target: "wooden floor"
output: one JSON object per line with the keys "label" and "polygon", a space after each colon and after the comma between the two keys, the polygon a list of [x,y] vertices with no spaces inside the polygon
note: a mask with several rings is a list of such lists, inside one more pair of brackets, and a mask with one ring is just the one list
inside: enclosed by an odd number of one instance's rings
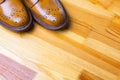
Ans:
{"label": "wooden floor", "polygon": [[0,53],[5,55],[16,61],[21,64],[24,65],[33,70],[36,71],[37,75],[35,76],[34,80],[120,80],[120,0],[61,0],[66,9],[69,14],[70,18],[70,21],[69,28],[65,30],[59,31],[53,31],[47,30],[35,23],[34,24],[33,30],[28,32],[22,33],[15,33],[8,30],[7,30],[1,26],[0,27]]}

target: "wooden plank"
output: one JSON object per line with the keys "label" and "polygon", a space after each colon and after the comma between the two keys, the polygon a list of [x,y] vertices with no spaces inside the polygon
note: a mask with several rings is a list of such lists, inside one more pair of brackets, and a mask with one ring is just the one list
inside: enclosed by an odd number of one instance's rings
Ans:
{"label": "wooden plank", "polygon": [[0,61],[1,59],[0,66],[0,75],[2,75],[2,79],[9,80],[29,80],[34,78],[36,73],[36,72],[28,68],[27,67],[20,64],[5,56],[1,54],[0,55]]}
{"label": "wooden plank", "polygon": [[[69,9],[68,13],[69,11],[71,18],[72,21],[81,25],[82,25],[86,26],[86,24],[88,28],[90,28],[95,31],[105,36],[117,41],[118,42],[120,42],[120,38],[113,35],[116,35],[113,33],[114,34],[109,33],[112,32],[110,28],[111,27],[116,28],[114,27],[119,27],[120,25],[120,24],[117,24],[120,22],[119,20],[119,16],[116,17],[116,14],[113,12],[100,7],[101,6],[97,6],[85,0],[76,0],[76,3],[70,2],[72,1],[67,1],[67,0],[65,1],[63,0],[63,3],[69,3],[66,5],[68,6],[65,6],[68,11]],[[76,11],[77,11],[80,13],[76,13]],[[88,9],[87,6],[90,6]],[[75,11],[71,11],[73,10],[77,10]],[[118,28],[117,30],[119,30]],[[77,4],[78,3],[80,4]],[[65,5],[67,4],[64,4]],[[76,5],[78,6],[75,6]]]}
{"label": "wooden plank", "polygon": [[86,71],[83,71],[80,77],[81,80],[104,80],[98,77],[93,74],[90,73]]}
{"label": "wooden plank", "polygon": [[[61,0],[61,1],[67,10],[68,12],[70,17],[70,21],[69,28],[65,30],[59,31],[53,31],[47,30],[41,26],[35,23],[34,22],[33,30],[23,33],[15,33],[8,30],[0,26],[0,53],[8,57],[21,64],[23,64],[27,67],[28,67],[37,72],[37,74],[34,79],[35,80],[82,80],[86,79],[91,80],[115,80],[119,79],[120,73],[120,20],[119,11],[120,9],[118,8],[119,4],[119,0],[94,0],[94,3],[90,0]],[[0,76],[1,79],[4,76]],[[110,4],[113,3],[114,1],[114,4]]]}

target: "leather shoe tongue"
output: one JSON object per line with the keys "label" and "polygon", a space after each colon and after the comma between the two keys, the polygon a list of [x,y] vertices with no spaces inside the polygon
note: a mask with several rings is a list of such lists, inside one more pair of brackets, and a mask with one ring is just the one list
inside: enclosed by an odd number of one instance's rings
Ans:
{"label": "leather shoe tongue", "polygon": [[6,0],[0,0],[0,4],[4,2]]}
{"label": "leather shoe tongue", "polygon": [[40,1],[41,0],[25,0],[25,2],[30,8],[34,6],[34,5]]}

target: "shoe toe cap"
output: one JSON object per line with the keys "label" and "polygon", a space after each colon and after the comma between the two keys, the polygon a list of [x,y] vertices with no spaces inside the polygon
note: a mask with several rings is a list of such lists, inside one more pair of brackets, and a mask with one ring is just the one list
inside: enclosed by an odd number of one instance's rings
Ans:
{"label": "shoe toe cap", "polygon": [[59,14],[60,15],[56,14],[48,14],[44,16],[44,21],[48,24],[52,26],[58,26],[62,24],[65,20],[65,17],[63,15]]}
{"label": "shoe toe cap", "polygon": [[2,15],[1,18],[2,22],[3,22],[9,25],[9,26],[16,27],[20,27],[24,25],[29,22],[29,16],[25,13],[21,13],[23,14],[12,14],[8,16]]}

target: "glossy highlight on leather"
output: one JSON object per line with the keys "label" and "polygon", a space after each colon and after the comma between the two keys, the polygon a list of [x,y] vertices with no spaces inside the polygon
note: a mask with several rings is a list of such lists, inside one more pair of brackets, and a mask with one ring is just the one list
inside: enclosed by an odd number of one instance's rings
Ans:
{"label": "glossy highlight on leather", "polygon": [[58,30],[64,28],[65,28],[68,23],[68,16],[65,10],[65,8],[64,8],[59,0],[23,0],[25,1],[19,0],[0,0],[0,24],[1,24],[6,28],[13,31],[18,32],[29,30],[32,27],[30,27],[32,23],[32,19],[33,17],[36,21],[37,22],[42,26],[48,29],[53,30]]}
{"label": "glossy highlight on leather", "polygon": [[5,27],[13,31],[23,31],[28,29],[32,21],[30,20],[32,20],[30,12],[28,11],[24,5],[21,0],[0,0],[0,23]]}
{"label": "glossy highlight on leather", "polygon": [[68,17],[66,12],[64,8],[59,0],[24,0],[27,5],[30,9],[34,18],[39,24],[48,29],[55,30],[61,29],[61,28],[65,27],[65,26],[68,22]]}

